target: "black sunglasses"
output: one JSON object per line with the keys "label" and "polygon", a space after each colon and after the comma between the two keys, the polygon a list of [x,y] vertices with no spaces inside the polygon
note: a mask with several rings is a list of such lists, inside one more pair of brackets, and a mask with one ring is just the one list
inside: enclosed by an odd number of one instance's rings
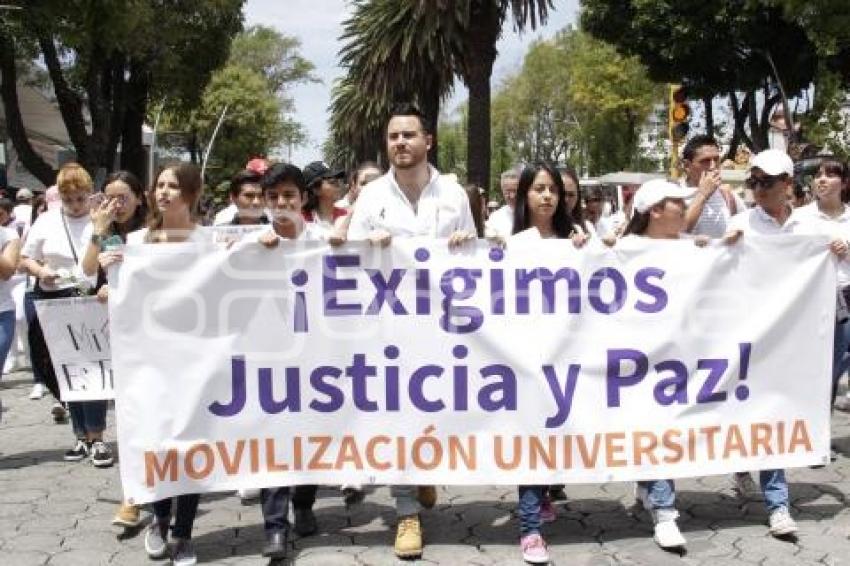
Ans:
{"label": "black sunglasses", "polygon": [[745,181],[746,188],[755,189],[760,187],[766,189],[771,187],[779,181],[785,178],[785,175],[767,175],[758,177],[752,176]]}

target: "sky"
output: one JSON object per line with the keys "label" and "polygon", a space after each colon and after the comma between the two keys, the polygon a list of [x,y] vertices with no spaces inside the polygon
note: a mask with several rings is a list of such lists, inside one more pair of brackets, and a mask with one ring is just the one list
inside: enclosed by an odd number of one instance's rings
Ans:
{"label": "sky", "polygon": [[[337,53],[341,45],[337,39],[342,29],[342,22],[351,14],[347,0],[247,0],[244,10],[246,27],[259,24],[272,27],[285,34],[299,38],[301,42],[301,55],[316,65],[315,74],[322,79],[322,83],[295,86],[291,92],[295,102],[295,118],[307,128],[309,140],[305,146],[293,149],[291,161],[300,166],[321,158],[321,146],[327,136],[327,108],[330,102],[330,92],[334,79],[341,77],[344,71],[337,65]],[[559,30],[577,21],[578,0],[555,0],[556,9],[551,14],[545,27],[519,35],[507,26],[497,46],[499,55],[495,63],[491,85],[495,89],[505,77],[519,70],[528,47],[535,39],[552,37]],[[450,111],[467,98],[466,90],[461,83],[456,83],[453,95],[444,108]]]}

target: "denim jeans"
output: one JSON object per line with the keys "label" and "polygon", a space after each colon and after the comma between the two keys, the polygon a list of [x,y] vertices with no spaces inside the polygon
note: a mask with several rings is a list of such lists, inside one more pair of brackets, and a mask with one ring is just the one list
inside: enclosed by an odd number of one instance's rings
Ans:
{"label": "denim jeans", "polygon": [[[4,363],[11,347],[15,334],[15,326],[16,322],[14,309],[0,312],[0,363]],[[0,367],[0,369],[0,375],[2,372]]]}
{"label": "denim jeans", "polygon": [[174,526],[172,530],[172,535],[177,538],[190,539],[191,537],[193,525],[200,499],[200,494],[188,494],[153,502],[152,506],[154,515],[158,521],[163,523],[170,522],[172,509],[172,503],[176,500],[176,506]]}
{"label": "denim jeans", "polygon": [[94,434],[100,434],[106,429],[106,417],[108,405],[108,401],[104,400],[98,400],[94,401],[81,401],[68,403],[72,424],[73,431],[76,437],[83,439],[87,437],[87,433]]}
{"label": "denim jeans", "polygon": [[522,485],[518,487],[519,502],[518,500],[518,513],[520,524],[520,536],[523,537],[530,534],[539,534],[541,526],[540,510],[543,499],[543,491],[545,486],[539,485]]}
{"label": "denim jeans", "polygon": [[294,509],[311,509],[315,502],[318,485],[300,485],[293,488],[288,487],[264,488],[260,491],[261,506],[264,522],[264,528],[267,533],[280,532],[286,533],[289,529],[288,514],[290,498]]}
{"label": "denim jeans", "polygon": [[841,377],[850,367],[850,357],[847,356],[847,351],[850,346],[850,321],[845,321],[840,323],[836,321],[834,336],[832,397],[831,398],[832,402],[830,408],[836,399],[838,387],[838,383]]}
{"label": "denim jeans", "polygon": [[764,498],[765,505],[769,513],[781,507],[789,508],[789,502],[788,485],[785,476],[784,470],[761,470],[759,473],[759,479]]}
{"label": "denim jeans", "polygon": [[421,506],[417,499],[417,485],[393,485],[391,488],[391,496],[395,498],[396,502],[396,513],[398,517],[403,517],[418,514],[421,510]]}
{"label": "denim jeans", "polygon": [[646,489],[648,493],[648,501],[652,510],[661,509],[672,509],[675,505],[675,486],[673,480],[649,480],[637,482],[639,486]]}

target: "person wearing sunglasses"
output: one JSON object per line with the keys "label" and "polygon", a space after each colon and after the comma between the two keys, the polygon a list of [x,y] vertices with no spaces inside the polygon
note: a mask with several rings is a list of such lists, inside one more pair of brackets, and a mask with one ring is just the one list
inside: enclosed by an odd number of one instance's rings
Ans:
{"label": "person wearing sunglasses", "polygon": [[[759,153],[752,159],[746,184],[754,193],[755,207],[738,214],[730,220],[730,232],[727,237],[751,234],[765,236],[794,233],[799,234],[812,234],[812,223],[803,215],[795,213],[788,201],[787,195],[793,188],[794,164],[786,152],[775,149],[769,149]],[[789,536],[797,531],[797,525],[791,516],[787,481],[783,470],[760,470],[760,486],[769,515],[768,520],[770,534],[776,537]],[[758,490],[749,472],[734,473],[734,488],[741,497],[748,499],[758,497]],[[830,243],[831,251],[840,257],[846,256],[848,247],[846,240],[836,239]]]}

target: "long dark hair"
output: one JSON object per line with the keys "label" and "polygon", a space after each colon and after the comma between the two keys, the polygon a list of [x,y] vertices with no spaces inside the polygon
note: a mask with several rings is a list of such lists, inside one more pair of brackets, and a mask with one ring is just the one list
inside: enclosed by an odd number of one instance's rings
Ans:
{"label": "long dark hair", "polygon": [[573,231],[574,222],[566,208],[564,196],[565,191],[561,175],[555,166],[550,163],[541,161],[525,167],[520,175],[517,190],[514,217],[513,234],[518,233],[532,226],[531,221],[531,216],[528,211],[528,193],[537,174],[542,171],[548,172],[558,192],[558,197],[552,221],[552,228],[558,238],[569,238]]}
{"label": "long dark hair", "polygon": [[113,222],[110,228],[112,234],[120,235],[122,239],[126,239],[126,235],[143,227],[145,223],[145,219],[147,215],[147,201],[143,185],[139,179],[131,172],[124,170],[119,170],[108,175],[103,185],[103,191],[110,184],[114,182],[122,182],[128,186],[138,201],[136,209],[132,217],[125,223],[121,225],[117,222]]}
{"label": "long dark hair", "polygon": [[577,194],[577,199],[576,204],[572,210],[568,210],[569,213],[573,222],[582,226],[584,225],[584,211],[582,203],[582,194],[579,179],[577,173],[573,167],[569,165],[559,168],[561,175],[569,177],[575,185]]}
{"label": "long dark hair", "polygon": [[623,236],[628,235],[637,235],[641,236],[644,235],[649,225],[651,209],[641,213],[635,210],[634,210],[631,218],[628,222],[623,232]]}

